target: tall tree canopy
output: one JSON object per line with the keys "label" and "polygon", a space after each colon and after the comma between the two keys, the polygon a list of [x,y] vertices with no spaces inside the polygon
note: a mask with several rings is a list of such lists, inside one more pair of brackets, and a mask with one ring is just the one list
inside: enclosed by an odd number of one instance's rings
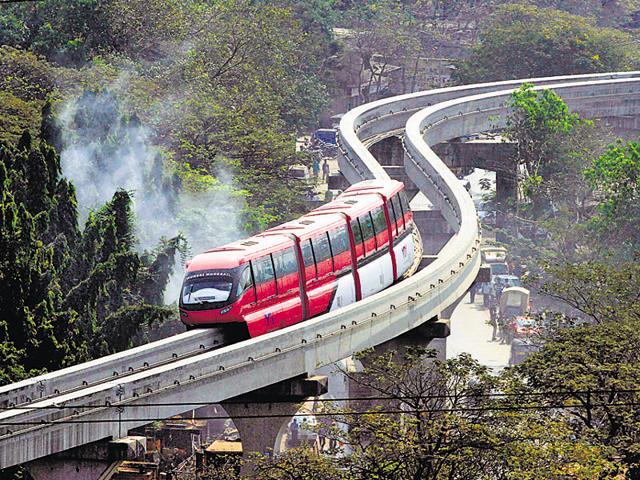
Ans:
{"label": "tall tree canopy", "polygon": [[557,10],[516,4],[502,6],[490,17],[482,29],[479,43],[472,47],[470,57],[459,64],[457,75],[459,82],[464,83],[575,74],[626,70],[634,68],[639,57],[637,46],[632,36],[619,30],[597,27],[592,20]]}
{"label": "tall tree canopy", "polygon": [[0,144],[0,295],[0,336],[4,353],[0,370],[0,383],[15,381],[28,374],[72,364],[131,346],[131,339],[145,322],[149,324],[173,315],[172,310],[162,306],[163,294],[177,251],[183,246],[180,238],[165,240],[154,251],[144,255],[136,254],[132,220],[130,195],[125,191],[117,191],[111,201],[91,214],[83,230],[78,229],[78,215],[74,187],[62,176],[58,153],[44,141],[34,141],[26,131],[17,145]]}

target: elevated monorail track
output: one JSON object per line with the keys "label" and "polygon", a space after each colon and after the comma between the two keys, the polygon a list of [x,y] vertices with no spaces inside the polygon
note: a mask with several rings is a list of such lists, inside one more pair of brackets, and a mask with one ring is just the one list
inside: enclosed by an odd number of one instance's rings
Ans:
{"label": "elevated monorail track", "polygon": [[[390,178],[367,149],[371,140],[401,133],[406,151],[405,168],[410,178],[440,211],[455,233],[433,262],[413,276],[361,302],[261,337],[229,345],[215,331],[195,330],[154,343],[0,388],[0,455],[0,469],[23,463],[74,447],[106,438],[124,435],[129,429],[183,412],[204,403],[218,402],[309,372],[407,332],[436,316],[461,297],[475,278],[479,267],[480,230],[471,198],[452,173],[434,153],[429,146],[454,138],[503,126],[510,92],[524,81],[512,81],[435,90],[381,100],[351,110],[342,119],[339,138],[341,171],[351,183],[367,179]],[[640,73],[631,72],[528,80],[537,85],[552,87],[575,109],[597,116],[635,115],[640,113]]]}

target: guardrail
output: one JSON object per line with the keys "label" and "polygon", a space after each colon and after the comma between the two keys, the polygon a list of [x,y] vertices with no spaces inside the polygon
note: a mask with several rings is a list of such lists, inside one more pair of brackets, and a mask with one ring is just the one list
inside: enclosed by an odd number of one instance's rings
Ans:
{"label": "guardrail", "polygon": [[[122,436],[129,429],[180,413],[204,403],[217,402],[308,372],[346,357],[357,351],[380,344],[412,329],[434,317],[464,294],[479,269],[479,229],[472,200],[450,171],[428,147],[440,141],[485,129],[490,116],[507,111],[503,102],[510,92],[505,86],[514,87],[522,82],[500,82],[495,84],[447,89],[384,100],[360,107],[343,117],[340,136],[341,160],[347,180],[388,177],[361,142],[371,136],[396,130],[398,121],[407,121],[405,166],[413,181],[441,211],[456,232],[434,262],[410,278],[372,297],[334,312],[261,337],[157,365],[155,347],[145,351],[150,367],[144,370],[29,404],[23,408],[0,411],[0,469],[105,438]],[[635,72],[577,77],[581,82],[570,84],[576,77],[531,81],[552,85],[570,100],[570,104],[593,109],[604,114],[626,115],[639,113],[640,80]],[[94,363],[79,367],[68,375],[99,368]],[[128,355],[124,353],[114,361],[120,362]],[[101,364],[99,369],[111,364],[110,360]]]}

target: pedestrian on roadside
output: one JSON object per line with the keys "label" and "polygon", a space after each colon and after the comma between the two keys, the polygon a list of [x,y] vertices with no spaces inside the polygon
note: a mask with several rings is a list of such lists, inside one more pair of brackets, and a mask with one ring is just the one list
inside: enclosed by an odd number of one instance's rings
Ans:
{"label": "pedestrian on roadside", "polygon": [[492,327],[492,339],[490,340],[495,341],[497,338],[497,329],[498,325],[497,320],[497,309],[495,303],[492,302],[489,309],[490,317],[490,323]]}
{"label": "pedestrian on roadside", "polygon": [[336,426],[335,421],[332,421],[331,424],[329,432],[330,437],[329,438],[329,452],[334,453],[337,446],[337,440],[335,436],[336,434],[335,429],[336,431]]}
{"label": "pedestrian on roadside", "polygon": [[470,303],[472,303],[472,305],[475,301],[475,297],[477,292],[477,286],[475,282],[471,285],[471,286],[469,290],[470,296]]}
{"label": "pedestrian on roadside", "polygon": [[291,442],[294,448],[298,446],[299,434],[299,426],[298,422],[296,418],[294,418],[291,424]]}
{"label": "pedestrian on roadside", "polygon": [[325,158],[323,163],[322,166],[323,181],[327,182],[329,177],[330,169],[327,158]]}
{"label": "pedestrian on roadside", "polygon": [[329,189],[325,192],[325,196],[324,201],[327,202],[327,203],[332,201],[333,199],[333,192]]}
{"label": "pedestrian on roadside", "polygon": [[499,332],[500,344],[504,344],[507,343],[507,323],[505,319],[501,317],[497,320]]}
{"label": "pedestrian on roadside", "polygon": [[312,166],[313,177],[317,178],[319,174],[320,170],[320,163],[318,158],[317,157],[313,159]]}

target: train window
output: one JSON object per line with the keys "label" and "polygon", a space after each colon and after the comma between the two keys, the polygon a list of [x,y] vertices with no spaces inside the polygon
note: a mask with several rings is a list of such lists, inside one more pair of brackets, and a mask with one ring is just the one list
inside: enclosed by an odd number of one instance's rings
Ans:
{"label": "train window", "polygon": [[387,232],[387,225],[385,216],[384,211],[382,207],[377,207],[372,213],[373,221],[376,234],[381,234],[379,233]]}
{"label": "train window", "polygon": [[351,221],[351,227],[353,232],[355,244],[357,245],[362,243],[362,233],[358,222],[357,219]]}
{"label": "train window", "polygon": [[281,293],[287,292],[298,287],[298,271],[295,253],[293,247],[289,247],[284,250],[274,253],[273,256],[278,287],[278,292]]}
{"label": "train window", "polygon": [[390,198],[388,201],[387,199],[387,209],[389,213],[390,220],[392,223],[392,229],[395,235],[398,235],[397,219],[393,205],[393,204]]}
{"label": "train window", "polygon": [[317,264],[323,261],[331,258],[331,252],[327,235],[328,234],[324,233],[312,239],[312,242]]}
{"label": "train window", "polygon": [[373,224],[372,219],[368,213],[358,218],[359,223],[362,230],[363,238],[366,241],[371,239],[374,237]]}
{"label": "train window", "polygon": [[316,268],[312,245],[311,244],[311,240],[307,240],[301,243],[302,255],[305,267],[306,275],[308,281],[313,278],[317,278]]}
{"label": "train window", "polygon": [[251,272],[251,268],[247,265],[240,275],[240,279],[238,283],[237,296],[239,296],[246,290],[254,286],[254,284]]}
{"label": "train window", "polygon": [[362,231],[363,237],[363,242],[365,246],[366,254],[376,251],[376,242],[374,233],[373,228],[373,222],[370,213],[367,213],[358,218],[358,220]]}
{"label": "train window", "polygon": [[271,256],[267,255],[253,261],[254,272],[256,284],[260,285],[274,280],[275,278]]}
{"label": "train window", "polygon": [[[404,229],[404,214],[399,197],[397,194],[392,197],[392,202],[397,216],[400,224],[400,219],[402,219],[402,226]],[[400,227],[400,225],[397,226]]]}
{"label": "train window", "polygon": [[347,233],[346,226],[342,226],[337,229],[330,232],[329,233],[332,251],[333,255],[335,256],[349,250],[349,242]]}
{"label": "train window", "polygon": [[287,275],[297,272],[297,265],[295,253],[293,247],[289,247],[283,251],[279,252],[273,254],[274,263],[277,277],[281,278]]}

